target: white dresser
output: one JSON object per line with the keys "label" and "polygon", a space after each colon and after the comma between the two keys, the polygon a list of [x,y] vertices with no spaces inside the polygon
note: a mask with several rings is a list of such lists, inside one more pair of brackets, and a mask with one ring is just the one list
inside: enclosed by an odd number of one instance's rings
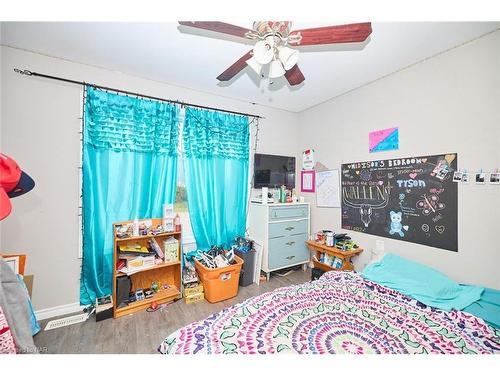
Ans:
{"label": "white dresser", "polygon": [[258,203],[251,203],[249,208],[248,231],[250,237],[263,247],[262,265],[260,269],[266,273],[269,280],[269,272],[297,265],[308,264],[310,257],[310,253],[305,243],[309,239],[310,223],[310,208],[308,203],[276,203],[265,205]]}

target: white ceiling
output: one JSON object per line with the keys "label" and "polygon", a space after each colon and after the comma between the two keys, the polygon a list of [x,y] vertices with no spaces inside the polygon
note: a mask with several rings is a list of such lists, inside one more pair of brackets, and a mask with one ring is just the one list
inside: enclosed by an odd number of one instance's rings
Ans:
{"label": "white ceiling", "polygon": [[[500,22],[429,23],[374,23],[371,38],[362,45],[336,45],[316,47],[302,47],[299,59],[299,65],[306,79],[304,84],[291,88],[284,78],[277,79],[271,86],[267,79],[262,80],[247,67],[228,83],[219,83],[215,78],[225,69],[249,50],[252,46],[239,43],[228,37],[206,31],[200,31],[195,35],[187,28],[179,28],[176,23],[47,23],[3,23],[1,32],[2,44],[156,80],[295,112],[301,111],[435,54],[499,28]],[[323,26],[327,23],[294,23],[292,29]],[[251,29],[252,22],[234,23]]]}

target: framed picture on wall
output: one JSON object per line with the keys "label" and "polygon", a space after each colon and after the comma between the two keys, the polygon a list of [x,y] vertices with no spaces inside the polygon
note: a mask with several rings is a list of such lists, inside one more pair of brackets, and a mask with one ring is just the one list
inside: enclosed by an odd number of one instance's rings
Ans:
{"label": "framed picture on wall", "polygon": [[500,185],[500,172],[493,172],[490,174],[490,178],[489,180],[490,184]]}
{"label": "framed picture on wall", "polygon": [[476,184],[485,184],[486,182],[486,174],[482,172],[477,172],[475,176],[476,176],[475,179]]}
{"label": "framed picture on wall", "polygon": [[455,171],[453,175],[453,182],[460,182],[462,181],[462,177],[463,173],[459,171]]}
{"label": "framed picture on wall", "polygon": [[301,192],[315,192],[315,171],[313,170],[304,170],[306,171],[301,171]]}

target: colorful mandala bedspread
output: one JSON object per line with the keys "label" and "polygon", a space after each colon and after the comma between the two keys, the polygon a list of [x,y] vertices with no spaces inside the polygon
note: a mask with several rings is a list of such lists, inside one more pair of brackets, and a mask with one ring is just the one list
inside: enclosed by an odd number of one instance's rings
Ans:
{"label": "colorful mandala bedspread", "polygon": [[224,354],[237,353],[241,354],[268,353],[350,353],[354,354],[377,353],[440,353],[445,354],[500,353],[500,331],[489,326],[481,319],[460,311],[448,312],[430,307],[400,293],[364,279],[354,272],[328,272],[318,280],[299,285],[281,288],[250,299],[212,315],[206,319],[183,327],[165,339],[158,349],[163,354]]}

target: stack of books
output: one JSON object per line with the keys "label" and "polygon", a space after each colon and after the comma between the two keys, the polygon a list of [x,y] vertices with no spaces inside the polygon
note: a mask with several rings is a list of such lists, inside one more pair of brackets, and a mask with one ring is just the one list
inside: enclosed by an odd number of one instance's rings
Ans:
{"label": "stack of books", "polygon": [[123,245],[119,246],[119,250],[117,267],[117,271],[129,275],[144,270],[164,261],[164,254],[160,247],[154,238],[153,238],[148,241],[150,248],[138,244],[132,245]]}

